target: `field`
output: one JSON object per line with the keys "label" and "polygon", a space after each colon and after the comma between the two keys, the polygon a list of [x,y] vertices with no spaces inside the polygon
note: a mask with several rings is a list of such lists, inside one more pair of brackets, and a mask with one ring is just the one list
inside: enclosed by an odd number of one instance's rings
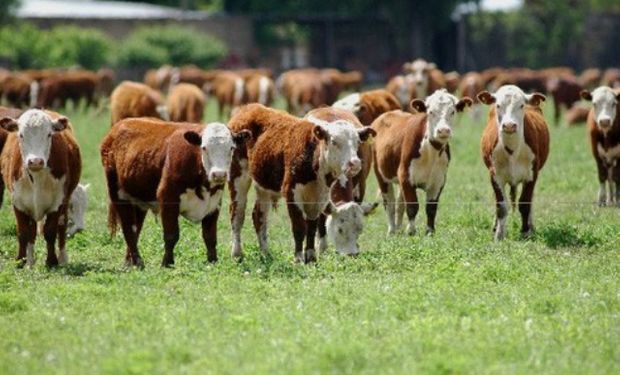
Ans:
{"label": "field", "polygon": [[[97,146],[109,127],[109,113],[69,109],[65,112],[75,125],[84,161],[82,182],[91,183],[87,230],[68,241],[70,265],[50,271],[44,267],[44,241],[39,237],[36,248],[38,261],[34,269],[16,269],[14,259],[16,252],[15,220],[8,199],[0,211],[0,374],[87,373],[223,373],[227,374],[390,373],[493,373],[620,374],[620,209],[595,206],[598,183],[584,128],[552,128],[551,154],[538,183],[534,205],[535,237],[526,241],[519,238],[519,214],[510,213],[509,238],[501,244],[492,242],[494,203],[488,176],[479,156],[479,140],[483,125],[465,115],[455,127],[450,171],[437,216],[437,231],[434,237],[397,235],[388,238],[386,218],[381,206],[368,220],[360,243],[363,252],[358,258],[341,258],[331,249],[314,267],[293,264],[293,242],[284,205],[270,214],[270,241],[273,257],[267,261],[260,256],[250,219],[243,231],[246,259],[238,264],[230,258],[230,227],[226,201],[218,227],[220,263],[208,265],[198,226],[181,220],[181,239],[176,249],[176,268],[160,269],[163,246],[160,226],[153,215],[149,215],[139,244],[147,267],[142,271],[123,267],[123,236],[110,239],[106,227],[106,195]],[[371,176],[368,200],[377,199],[375,179]],[[417,228],[423,229],[425,214],[421,209]],[[547,102],[545,111],[549,118],[552,106]]]}

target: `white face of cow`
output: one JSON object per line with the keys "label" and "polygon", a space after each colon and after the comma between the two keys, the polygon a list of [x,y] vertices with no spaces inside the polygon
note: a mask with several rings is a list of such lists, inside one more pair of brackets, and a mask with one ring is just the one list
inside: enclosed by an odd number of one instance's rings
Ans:
{"label": "white face of cow", "polygon": [[314,134],[318,139],[323,141],[322,158],[326,169],[335,177],[345,175],[348,177],[352,177],[356,175],[361,171],[362,163],[357,153],[360,143],[367,140],[368,136],[374,136],[375,132],[373,129],[367,127],[360,129],[356,129],[352,123],[344,120],[337,120],[333,122],[327,122],[310,116],[308,120],[316,125],[314,129]]}
{"label": "white face of cow", "polygon": [[410,71],[410,74],[408,75],[415,85],[418,96],[425,95],[428,87],[429,79],[429,74],[430,70],[434,69],[435,65],[426,61],[422,59],[416,59],[411,63],[406,65],[406,69]]}
{"label": "white face of cow", "polygon": [[202,163],[209,183],[217,186],[222,185],[227,181],[233,153],[235,147],[242,144],[249,138],[250,134],[247,130],[234,134],[229,130],[227,126],[221,123],[211,123],[206,126],[201,135],[192,131],[185,132],[185,138],[189,143],[200,146]]}
{"label": "white face of cow", "polygon": [[355,202],[349,202],[336,206],[332,205],[332,212],[328,217],[326,223],[327,234],[329,239],[334,245],[337,251],[342,255],[355,255],[359,253],[359,247],[357,241],[363,230],[363,218],[364,214],[360,205]]}
{"label": "white face of cow", "polygon": [[524,123],[525,107],[527,104],[536,106],[545,100],[545,96],[539,93],[529,94],[525,94],[519,87],[512,85],[506,85],[501,87],[495,94],[491,94],[485,91],[477,95],[479,99],[483,104],[496,104],[496,122],[498,129],[498,133],[505,137],[509,137],[516,136],[522,139],[524,131]]}
{"label": "white face of cow", "polygon": [[54,133],[64,130],[68,124],[67,118],[63,117],[56,119],[52,119],[46,112],[36,109],[31,109],[22,114],[17,121],[7,118],[0,120],[0,123],[5,130],[10,131],[17,131],[19,140],[21,155],[25,168],[32,172],[37,172],[47,167],[52,143],[52,137]]}
{"label": "white face of cow", "polygon": [[452,135],[452,125],[455,114],[464,110],[464,108],[472,104],[472,100],[467,97],[460,99],[449,93],[444,88],[436,91],[424,101],[416,99],[411,102],[411,107],[418,112],[427,112],[427,117],[426,134],[430,140],[436,141],[444,144],[448,143]]}
{"label": "white face of cow", "polygon": [[594,90],[591,94],[587,92],[582,92],[581,96],[587,100],[591,100],[593,105],[594,116],[597,126],[604,132],[608,131],[612,126],[616,118],[618,101],[620,98],[620,94],[616,94],[610,87],[603,86]]}
{"label": "white face of cow", "polygon": [[346,110],[351,112],[357,115],[360,109],[361,105],[360,101],[361,99],[359,93],[353,93],[335,102],[332,106],[333,108],[337,108]]}

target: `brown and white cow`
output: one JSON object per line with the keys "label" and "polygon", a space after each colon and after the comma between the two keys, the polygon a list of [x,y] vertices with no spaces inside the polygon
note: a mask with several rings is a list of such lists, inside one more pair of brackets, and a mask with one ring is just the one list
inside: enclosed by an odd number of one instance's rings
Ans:
{"label": "brown and white cow", "polygon": [[531,235],[534,230],[532,215],[533,194],[539,173],[547,159],[549,151],[549,132],[539,105],[545,100],[545,96],[539,93],[525,94],[519,87],[512,85],[501,86],[495,94],[484,91],[478,94],[479,101],[492,107],[490,111],[487,124],[481,139],[481,148],[483,160],[490,173],[491,182],[496,198],[496,219],[494,229],[494,240],[503,240],[506,235],[506,221],[508,213],[508,197],[505,186],[510,186],[510,197],[514,208],[517,188],[522,183],[522,190],[518,205],[522,220],[521,234],[526,237]]}
{"label": "brown and white cow", "polygon": [[245,130],[235,134],[220,122],[203,125],[183,123],[167,123],[154,119],[124,119],[115,125],[105,137],[100,148],[110,201],[109,222],[110,231],[114,233],[119,219],[127,247],[125,258],[127,265],[143,267],[143,262],[138,249],[138,241],[147,210],[160,211],[165,249],[162,266],[174,265],[173,250],[179,239],[179,214],[192,222],[202,222],[202,235],[207,251],[207,259],[212,262],[217,260],[216,244],[217,222],[224,185],[228,177],[233,151],[236,145],[242,144],[250,133]]}
{"label": "brown and white cow", "polygon": [[416,86],[413,79],[413,75],[398,75],[391,78],[386,85],[385,89],[396,97],[399,101],[403,110],[406,109],[410,102],[417,96],[416,91]]}
{"label": "brown and white cow", "polygon": [[588,116],[587,123],[592,152],[597,165],[599,183],[598,206],[620,204],[620,107],[618,103],[620,99],[620,90],[614,90],[604,85],[591,92],[582,91],[581,96],[585,99],[592,102],[593,106]]}
{"label": "brown and white cow", "polygon": [[168,97],[166,101],[166,105],[170,121],[198,123],[202,121],[206,101],[206,97],[202,90],[193,84],[185,83],[181,83],[171,87]]}
{"label": "brown and white cow", "polygon": [[370,126],[375,119],[383,113],[401,108],[400,101],[390,92],[383,89],[378,89],[369,91],[361,92],[348,95],[334,103],[332,107],[346,110],[352,112],[358,118],[362,125],[366,126]]}
{"label": "brown and white cow", "polygon": [[142,83],[129,81],[123,81],[116,87],[112,93],[110,101],[111,113],[111,124],[113,125],[124,118],[139,117],[153,117],[165,120],[169,118],[162,96],[159,92]]}
{"label": "brown and white cow", "polygon": [[418,98],[424,99],[430,94],[435,92],[435,91],[446,87],[446,84],[443,72],[436,68],[436,64],[427,61],[423,59],[417,59],[409,63],[405,63],[403,66],[403,70],[409,74],[415,86],[416,96]]}
{"label": "brown and white cow", "polygon": [[323,83],[321,79],[321,72],[317,69],[309,68],[307,69],[296,69],[287,71],[281,74],[276,83],[279,92],[286,100],[288,112],[297,115],[303,115],[312,109],[320,106],[325,103],[325,92],[323,88]]}
{"label": "brown and white cow", "polygon": [[273,102],[275,94],[275,88],[273,80],[268,76],[260,74],[254,74],[245,79],[245,85],[243,102],[246,104],[251,103],[258,103],[267,106],[271,106]]}
{"label": "brown and white cow", "polygon": [[[435,220],[439,198],[444,186],[450,157],[449,141],[452,135],[452,124],[455,113],[463,110],[473,102],[468,96],[460,100],[443,89],[436,91],[424,100],[416,99],[411,102],[412,109],[418,112],[414,114],[398,111],[387,112],[373,122],[372,127],[377,133],[374,144],[374,170],[380,188],[388,219],[388,234],[393,234],[398,230],[402,222],[402,215],[405,210],[409,221],[407,231],[410,235],[415,234],[415,220],[419,207],[416,189],[422,189],[426,192],[427,234],[432,234],[435,229]],[[400,196],[397,201],[394,192],[393,183],[400,184]]]}
{"label": "brown and white cow", "polygon": [[[17,119],[5,117],[0,120],[0,126],[5,130],[10,132],[1,156],[2,174],[5,183],[12,195],[12,201],[17,223],[18,245],[17,259],[22,265],[25,260],[30,267],[35,263],[34,246],[38,222],[45,220],[43,232],[47,247],[47,256],[46,265],[51,267],[67,263],[68,259],[65,246],[67,223],[67,213],[70,197],[80,178],[81,170],[81,158],[79,148],[74,138],[68,119],[53,112],[32,109],[25,112]],[[58,241],[59,255],[55,250],[56,239]]]}
{"label": "brown and white cow", "polygon": [[[24,111],[20,109],[16,108],[4,107],[0,106],[0,119],[7,117],[15,119],[19,118],[19,117]],[[0,155],[4,147],[7,139],[10,134],[0,126]],[[4,180],[1,175],[1,168],[0,171],[0,208],[3,202],[4,188],[5,190]]]}
{"label": "brown and white cow", "polygon": [[230,71],[219,73],[211,83],[207,83],[206,86],[208,93],[213,95],[218,102],[219,118],[229,117],[233,109],[241,105],[242,105],[244,94],[244,81],[242,77],[234,72]]}
{"label": "brown and white cow", "polygon": [[[229,185],[231,193],[231,217],[233,233],[233,243],[232,256],[242,257],[240,233],[243,223],[248,191],[253,180],[255,184],[257,196],[252,217],[262,252],[268,255],[267,228],[267,217],[272,204],[282,196],[286,201],[295,241],[295,261],[312,262],[316,260],[315,239],[318,218],[329,203],[329,187],[340,175],[351,176],[358,174],[362,166],[357,153],[359,144],[367,139],[372,132],[369,128],[357,129],[349,122],[340,120],[325,126],[292,116],[285,112],[271,109],[258,104],[251,104],[240,108],[228,124],[233,131],[251,130],[253,139],[247,144],[247,149],[240,149],[233,160]],[[304,238],[306,242],[305,253],[303,246]]]}

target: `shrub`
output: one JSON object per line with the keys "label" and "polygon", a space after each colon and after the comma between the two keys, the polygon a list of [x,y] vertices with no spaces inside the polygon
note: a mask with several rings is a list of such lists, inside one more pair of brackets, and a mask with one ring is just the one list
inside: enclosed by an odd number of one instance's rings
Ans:
{"label": "shrub", "polygon": [[118,65],[126,67],[156,67],[166,63],[177,66],[189,64],[194,64],[206,68],[212,66],[225,56],[227,52],[226,47],[222,41],[210,35],[201,33],[189,28],[174,26],[141,27],[130,35],[126,42],[122,46],[118,58]]}
{"label": "shrub", "polygon": [[110,38],[101,31],[93,29],[81,28],[73,26],[59,26],[51,30],[47,36],[48,41],[51,48],[49,54],[49,64],[52,66],[64,67],[74,65],[78,65],[87,69],[96,69],[109,63],[111,59],[112,43]]}
{"label": "shrub", "polygon": [[25,23],[21,23],[13,26],[6,26],[0,29],[0,57],[8,60],[17,68],[23,69],[34,68],[41,68],[46,65],[48,52],[45,47],[45,33],[30,24]]}

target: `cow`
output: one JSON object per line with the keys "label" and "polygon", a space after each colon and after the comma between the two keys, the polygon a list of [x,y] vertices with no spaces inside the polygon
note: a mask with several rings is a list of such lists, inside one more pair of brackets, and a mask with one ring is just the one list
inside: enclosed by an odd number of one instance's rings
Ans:
{"label": "cow", "polygon": [[330,105],[337,101],[341,92],[348,89],[359,89],[363,79],[362,73],[358,71],[342,72],[337,69],[329,68],[331,69],[322,69],[320,72],[320,77],[323,93],[323,104]]}
{"label": "cow", "polygon": [[356,115],[363,126],[370,126],[374,120],[382,114],[389,111],[400,109],[401,105],[398,99],[389,91],[382,89],[368,91],[350,94],[333,104],[332,107],[348,110]]}
{"label": "cow", "polygon": [[285,72],[278,78],[276,85],[281,95],[285,98],[287,105],[287,111],[292,114],[303,115],[313,108],[316,108],[326,103],[324,87],[319,69],[297,69]]}
{"label": "cow", "polygon": [[216,240],[217,224],[223,191],[229,172],[233,150],[248,138],[249,131],[232,132],[222,123],[197,124],[164,122],[152,119],[123,119],[113,127],[103,139],[100,149],[110,202],[109,207],[108,223],[111,233],[115,233],[119,220],[127,248],[125,260],[127,266],[145,267],[138,249],[138,241],[146,214],[149,209],[160,213],[162,225],[165,252],[161,263],[165,268],[174,264],[174,248],[179,239],[179,214],[193,222],[202,222],[202,235],[207,251],[208,262],[217,262]]}
{"label": "cow", "polygon": [[459,87],[461,80],[461,76],[458,72],[454,71],[450,71],[452,72],[449,72],[444,75],[445,81],[445,87],[450,94],[455,94]]}
{"label": "cow", "polygon": [[386,85],[385,89],[396,97],[397,97],[401,105],[401,109],[406,109],[411,100],[417,97],[416,86],[413,79],[413,75],[398,75],[391,78]]}
{"label": "cow", "polygon": [[579,82],[576,77],[565,75],[563,76],[550,78],[547,82],[547,91],[550,93],[554,100],[554,120],[556,127],[559,123],[561,112],[561,105],[568,109],[570,108],[581,99],[580,94],[584,87]]}
{"label": "cow", "polygon": [[90,186],[89,184],[83,184],[79,183],[71,195],[68,210],[68,223],[67,236],[71,237],[85,229],[85,216],[88,204],[88,197],[87,192]]}
{"label": "cow", "polygon": [[484,82],[483,76],[479,73],[475,72],[469,72],[464,75],[460,81],[458,90],[461,96],[466,96],[472,99],[474,103],[472,105],[472,110],[470,111],[472,118],[477,122],[480,118],[481,112],[480,103],[477,102],[476,96],[479,92],[483,91],[485,87]]}
{"label": "cow", "polygon": [[[331,186],[329,209],[319,217],[318,226],[318,249],[320,253],[327,249],[327,234],[336,247],[337,252],[344,255],[355,255],[359,253],[357,241],[363,229],[363,216],[371,212],[377,206],[361,204],[365,194],[366,180],[371,168],[372,158],[372,148],[369,142],[363,142],[359,147],[357,154],[362,163],[360,172],[354,176],[342,177]],[[339,121],[345,121],[354,125],[356,129],[362,129],[364,126],[353,111],[346,109],[331,107],[325,107],[312,110],[306,114],[305,119],[322,126],[327,127]],[[370,136],[375,136],[375,131],[371,129]]]}
{"label": "cow", "polygon": [[260,74],[254,74],[245,79],[245,85],[243,102],[244,104],[253,103],[258,103],[267,106],[271,106],[273,102],[275,94],[275,88],[273,80],[268,76]]}
{"label": "cow", "polygon": [[438,69],[434,63],[428,62],[423,59],[417,59],[409,63],[405,63],[403,66],[403,70],[411,75],[411,78],[415,86],[416,97],[423,99],[430,94],[441,88],[445,88],[446,84],[444,74]]}
{"label": "cow", "polygon": [[506,237],[506,223],[508,212],[506,185],[510,186],[510,198],[514,210],[517,186],[523,184],[518,206],[522,220],[521,233],[523,237],[530,237],[534,231],[532,216],[533,195],[538,176],[547,159],[549,151],[549,132],[539,105],[546,99],[542,93],[525,94],[521,89],[513,85],[501,86],[494,94],[484,91],[478,94],[478,100],[487,105],[492,105],[486,126],[481,139],[481,149],[483,161],[489,171],[491,183],[496,199],[496,219],[494,227],[494,237],[497,242]]}
{"label": "cow", "polygon": [[[422,189],[426,192],[427,234],[432,234],[435,230],[435,220],[439,199],[445,183],[450,156],[449,141],[452,135],[451,127],[454,115],[472,104],[472,100],[466,96],[460,100],[443,89],[436,91],[424,100],[416,99],[411,102],[411,109],[418,113],[412,114],[398,110],[385,113],[377,118],[370,127],[376,131],[374,146],[374,168],[388,218],[388,234],[395,234],[402,223],[402,215],[405,208],[409,222],[407,228],[407,233],[411,235],[415,234],[415,220],[419,207],[416,189]],[[400,185],[400,196],[396,202],[393,185],[394,181]]]}
{"label": "cow", "polygon": [[206,100],[204,92],[195,85],[187,83],[181,83],[172,87],[169,93],[166,103],[166,107],[169,114],[169,120],[177,122],[185,122],[198,123],[202,121]]}
{"label": "cow", "polygon": [[618,104],[620,97],[620,90],[614,90],[607,86],[602,86],[591,92],[584,90],[581,94],[582,98],[592,102],[593,106],[588,115],[587,122],[591,148],[597,167],[599,184],[598,202],[599,206],[611,205],[620,203],[620,108]]}
{"label": "cow", "polygon": [[[268,108],[259,104],[249,104],[239,109],[228,124],[233,131],[251,130],[252,138],[245,148],[237,149],[231,168],[229,187],[231,198],[231,218],[233,234],[232,256],[238,258],[242,257],[240,234],[243,223],[248,191],[253,179],[256,190],[256,200],[252,216],[261,251],[268,256],[267,220],[270,207],[282,196],[286,201],[295,243],[294,258],[296,262],[316,262],[315,243],[317,220],[329,202],[329,188],[334,181],[342,176],[352,177],[361,171],[362,164],[357,154],[359,144],[367,140],[372,133],[369,128],[357,129],[350,122],[339,120],[326,126],[320,121],[315,124],[312,119],[300,119],[285,112]],[[305,253],[303,247],[304,238],[306,242]]]}
{"label": "cow", "polygon": [[209,88],[208,92],[214,96],[218,103],[218,110],[219,118],[229,117],[233,109],[241,105],[244,97],[244,82],[243,78],[234,72],[230,71],[230,72],[220,72],[211,83],[207,85]]}
{"label": "cow", "polygon": [[79,102],[83,99],[87,107],[93,104],[98,95],[99,91],[101,78],[97,73],[88,71],[71,71],[47,78],[42,80],[37,102],[37,107],[52,108],[61,108],[65,106],[70,99],[73,103],[74,107],[78,106]]}
{"label": "cow", "polygon": [[22,108],[34,105],[39,85],[36,81],[31,80],[28,76],[18,73],[12,73],[3,77],[3,78],[0,82],[0,90],[2,93],[2,97],[0,97],[0,101],[3,99],[8,104],[14,107]]}
{"label": "cow", "polygon": [[[65,246],[67,223],[67,212],[71,195],[78,184],[81,173],[81,158],[79,148],[74,138],[71,125],[67,118],[56,113],[31,108],[16,119],[9,117],[0,118],[0,126],[10,133],[8,137],[1,156],[2,177],[12,196],[12,201],[17,223],[18,245],[17,261],[21,267],[25,263],[32,267],[35,262],[34,248],[37,226],[37,222],[45,220],[43,232],[47,247],[46,266],[52,267],[68,263],[68,258]],[[55,244],[58,240],[59,253],[56,255]]]}
{"label": "cow", "polygon": [[[0,119],[7,117],[15,119],[19,118],[19,117],[24,111],[20,109],[16,108],[4,107],[0,106]],[[10,134],[0,126],[0,155],[4,147],[7,139]],[[0,170],[0,208],[3,202],[4,188],[5,190],[4,180],[1,175],[1,167]]]}
{"label": "cow", "polygon": [[113,125],[122,119],[132,117],[153,117],[165,120],[169,118],[166,108],[160,93],[144,84],[130,81],[123,81],[116,87],[112,93],[110,101],[111,113],[111,124]]}
{"label": "cow", "polygon": [[592,89],[596,88],[599,84],[601,80],[602,75],[602,71],[597,68],[590,68],[585,70],[578,76],[578,82],[586,89]]}

